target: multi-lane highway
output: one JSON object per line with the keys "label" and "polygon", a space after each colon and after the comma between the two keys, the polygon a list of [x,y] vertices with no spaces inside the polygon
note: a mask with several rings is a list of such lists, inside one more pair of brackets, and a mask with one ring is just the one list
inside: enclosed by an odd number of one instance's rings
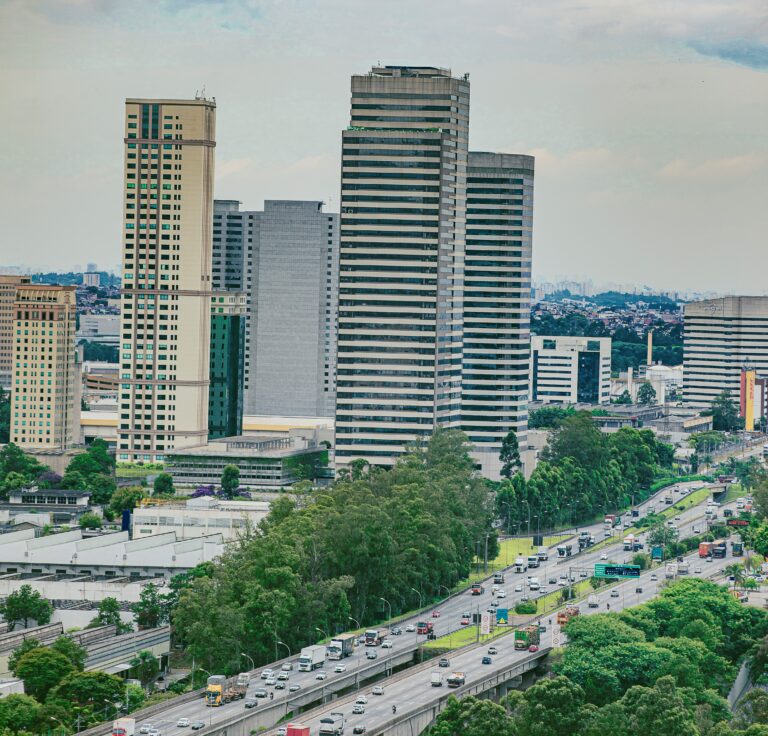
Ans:
{"label": "multi-lane highway", "polygon": [[[507,568],[505,584],[506,599],[502,602],[511,610],[524,594],[532,598],[565,586],[569,574],[579,580],[582,574],[587,575],[601,559],[616,562],[628,562],[634,553],[622,551],[623,529],[616,528],[609,545],[596,550],[586,550],[569,558],[558,558],[555,549],[550,549],[550,558],[537,569],[516,575]],[[404,633],[390,637],[393,649],[377,649],[379,661],[424,641],[425,637],[405,629],[425,617],[433,621],[438,637],[461,628],[461,614],[481,612],[489,608],[492,600],[490,578],[484,596],[473,596],[467,591],[443,601],[425,614],[410,617],[396,622]],[[266,688],[273,698],[260,700],[257,706],[295,697],[310,688],[327,685],[371,664],[365,657],[365,647],[357,647],[353,655],[339,662],[327,662],[323,669],[326,680],[317,680],[318,672],[298,672],[296,658],[292,659],[293,669],[284,689]],[[182,703],[170,702],[162,714],[147,720],[165,736],[177,736],[190,730],[185,726],[177,726],[178,719],[201,720],[207,729],[243,710],[243,701],[238,701],[215,708],[206,707],[203,700]],[[664,496],[671,494],[676,502],[682,499],[694,488],[701,486],[700,481],[667,488],[637,507],[642,516],[652,507],[659,512],[667,507],[663,502]],[[681,537],[690,536],[695,528],[704,528],[705,510],[703,503],[680,512],[676,522]],[[392,702],[385,682],[385,696],[375,696],[366,706],[366,714],[376,714],[378,708],[391,708]],[[621,604],[630,606],[655,594],[655,584],[643,586],[643,596],[622,592]],[[527,590],[526,577],[531,574],[537,575],[545,590],[536,592]],[[249,698],[259,688],[265,688],[265,681],[259,678],[259,670],[254,672],[248,693]],[[602,523],[582,528],[592,532],[598,541],[604,539],[605,531]],[[345,672],[339,674],[333,670],[338,663],[345,667]],[[290,692],[290,685],[299,685],[300,691]],[[432,610],[439,612],[439,617],[432,618]],[[510,651],[500,656],[512,656]],[[574,550],[579,548],[573,539]],[[391,696],[397,698],[397,690]]]}

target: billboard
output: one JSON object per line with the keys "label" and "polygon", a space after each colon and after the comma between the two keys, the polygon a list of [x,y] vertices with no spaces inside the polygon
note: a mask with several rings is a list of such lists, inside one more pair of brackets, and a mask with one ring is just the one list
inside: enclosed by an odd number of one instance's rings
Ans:
{"label": "billboard", "polygon": [[744,419],[744,428],[748,431],[753,431],[755,418],[755,386],[756,372],[753,370],[742,370],[740,392],[740,414]]}
{"label": "billboard", "polygon": [[508,608],[496,608],[496,625],[506,625],[508,622]]}
{"label": "billboard", "polygon": [[594,573],[594,577],[599,578],[619,578],[623,577],[632,578],[640,578],[640,567],[636,565],[619,565],[595,564]]}
{"label": "billboard", "polygon": [[487,612],[481,613],[480,634],[482,635],[486,635],[490,634],[491,624],[491,615]]}

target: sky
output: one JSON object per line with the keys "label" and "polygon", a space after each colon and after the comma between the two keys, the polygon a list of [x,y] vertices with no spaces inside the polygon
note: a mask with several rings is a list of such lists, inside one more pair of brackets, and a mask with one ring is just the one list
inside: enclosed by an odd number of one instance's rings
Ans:
{"label": "sky", "polygon": [[217,100],[216,198],[240,199],[246,209],[260,209],[265,198],[321,199],[335,212],[339,201],[340,133],[349,121],[349,77],[376,64],[437,65],[471,75],[470,149],[533,154],[536,158],[533,255],[534,278],[629,282],[670,289],[694,289],[751,294],[768,293],[768,2],[762,0],[323,0],[0,0],[0,265],[67,269],[90,262],[109,269],[120,262],[124,97],[190,98],[203,89]]}

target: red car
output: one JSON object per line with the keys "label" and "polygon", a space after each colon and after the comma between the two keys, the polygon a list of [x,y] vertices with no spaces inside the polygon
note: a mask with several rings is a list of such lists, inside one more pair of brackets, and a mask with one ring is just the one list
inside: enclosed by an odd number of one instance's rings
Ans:
{"label": "red car", "polygon": [[440,613],[438,610],[434,610],[432,613],[432,617],[435,618],[439,618],[441,614]]}
{"label": "red car", "polygon": [[463,617],[460,622],[462,626],[463,625],[467,625],[470,623],[469,618],[465,617]]}
{"label": "red car", "polygon": [[536,652],[540,649],[539,648],[536,644],[533,644],[529,646],[528,651],[531,652]]}

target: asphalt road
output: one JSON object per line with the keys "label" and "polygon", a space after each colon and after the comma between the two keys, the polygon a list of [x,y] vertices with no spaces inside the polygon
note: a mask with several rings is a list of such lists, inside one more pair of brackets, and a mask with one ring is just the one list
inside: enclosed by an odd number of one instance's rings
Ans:
{"label": "asphalt road", "polygon": [[[504,588],[507,597],[499,602],[511,609],[526,594],[532,598],[562,587],[567,583],[561,577],[570,574],[578,580],[592,574],[594,564],[605,560],[613,562],[628,562],[634,553],[622,551],[623,529],[613,529],[612,544],[596,551],[588,550],[565,559],[558,558],[554,547],[550,551],[550,558],[538,568],[517,574],[506,569]],[[207,727],[231,716],[233,712],[243,708],[243,701],[238,701],[215,708],[206,707],[203,699],[176,705],[170,702],[168,710],[150,720],[152,726],[160,731],[163,736],[179,736],[183,733],[189,733],[190,728],[176,726],[179,718],[204,721]],[[485,594],[473,597],[468,591],[443,602],[435,607],[439,617],[426,616],[434,623],[436,635],[440,636],[462,628],[460,621],[463,612],[475,613],[487,610],[495,597],[491,595],[492,579],[490,575],[485,584]],[[380,659],[407,646],[425,641],[425,637],[405,630],[406,626],[424,618],[423,614],[397,622],[403,630],[403,635],[390,637],[394,648],[390,650],[379,647],[377,651]],[[662,490],[652,498],[637,507],[642,517],[651,505],[658,511],[668,508],[663,502],[663,497],[671,492],[676,502],[684,497],[691,488],[701,487],[702,482],[692,482]],[[680,521],[676,522],[681,537],[690,536],[694,527],[704,528],[705,502],[680,513]],[[370,663],[365,659],[365,647],[359,646],[353,655],[339,662],[327,660],[324,670],[327,676],[326,683],[343,676],[332,671],[337,664],[344,664],[347,674]],[[387,688],[386,697],[374,696],[366,707],[366,717],[380,717],[378,709],[391,712],[392,700],[396,701],[400,709],[399,688],[394,691],[391,699]],[[318,685],[317,672],[297,672],[297,658],[293,658],[294,668],[286,685],[297,684],[303,689]],[[638,598],[633,592],[622,593],[622,603],[630,606],[655,595],[655,585],[644,585],[644,595]],[[537,576],[545,590],[535,593],[526,589],[526,578],[530,575]],[[248,697],[258,688],[266,686],[258,671],[253,672]],[[590,530],[599,542],[604,538],[605,530],[601,524],[578,528]],[[290,691],[266,687],[276,700],[292,697]],[[406,688],[403,692],[402,702],[405,707],[411,700]],[[477,662],[467,662],[468,673],[479,666],[479,657]],[[548,584],[549,579],[557,579],[557,584]],[[573,540],[573,547],[578,550],[578,544]],[[509,650],[504,656],[513,656]]]}

